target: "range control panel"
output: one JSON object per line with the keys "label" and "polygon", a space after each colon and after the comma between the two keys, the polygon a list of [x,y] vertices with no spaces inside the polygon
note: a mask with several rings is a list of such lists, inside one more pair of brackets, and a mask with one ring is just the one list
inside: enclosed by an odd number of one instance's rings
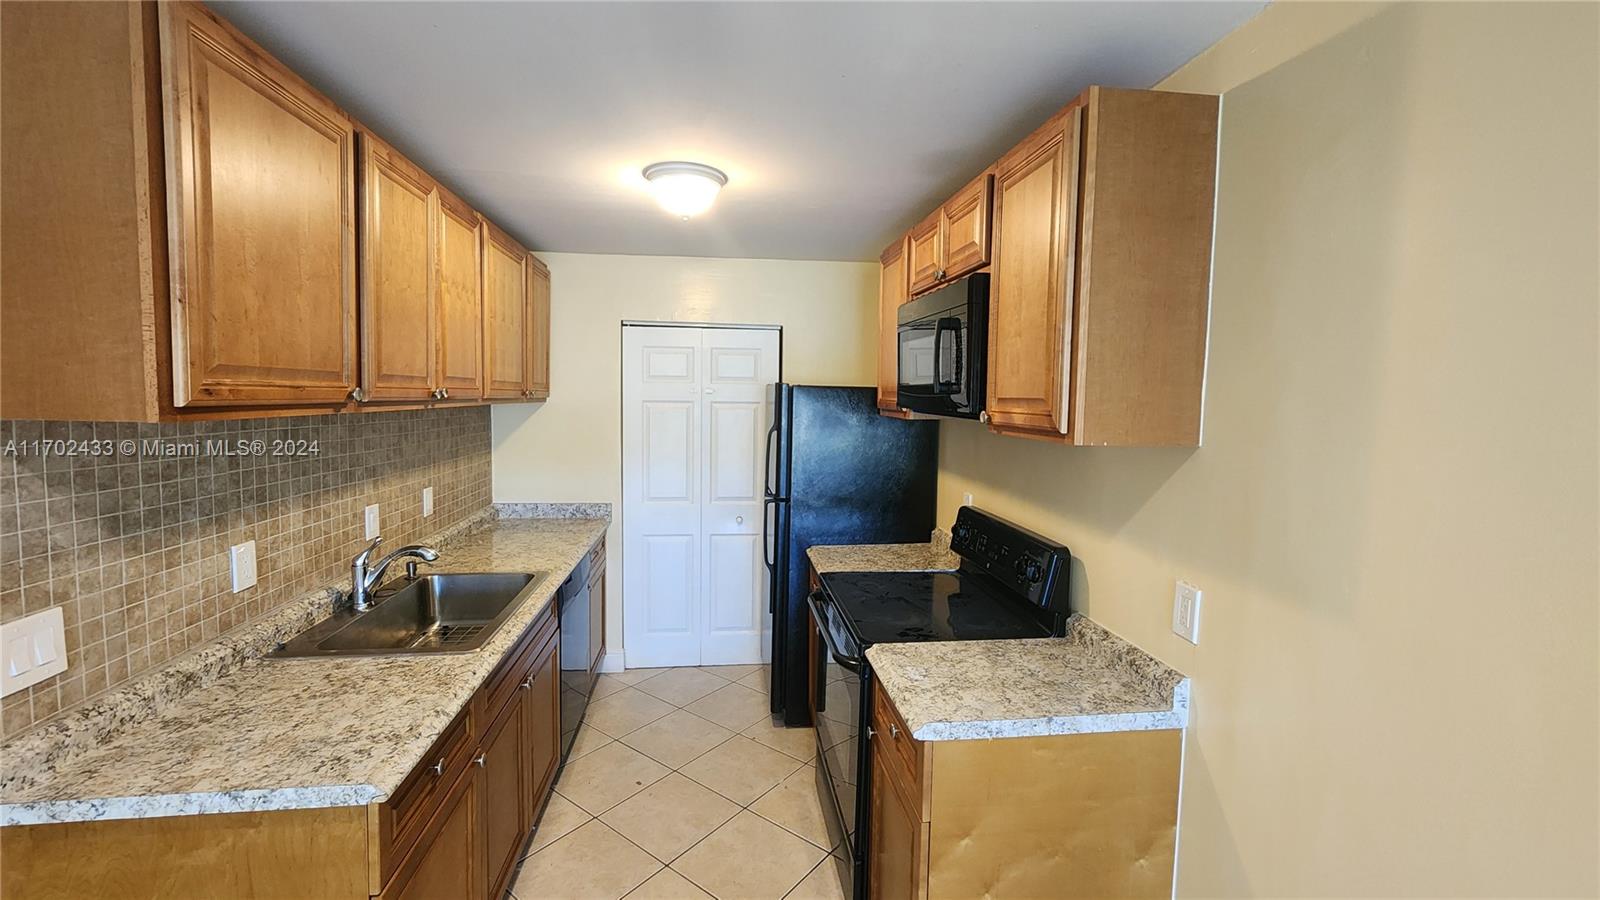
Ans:
{"label": "range control panel", "polygon": [[975,507],[962,506],[951,530],[951,549],[963,558],[963,567],[982,571],[1031,603],[1063,617],[1069,612],[1068,583],[1071,555],[1067,547]]}

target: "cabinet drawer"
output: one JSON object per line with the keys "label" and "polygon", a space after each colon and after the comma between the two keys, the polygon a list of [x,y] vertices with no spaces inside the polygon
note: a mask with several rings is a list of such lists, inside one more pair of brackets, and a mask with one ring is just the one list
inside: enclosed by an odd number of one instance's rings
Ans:
{"label": "cabinet drawer", "polygon": [[883,752],[889,768],[902,779],[908,798],[917,799],[920,808],[923,744],[912,738],[909,729],[880,686],[875,686],[873,718],[875,733],[873,739]]}
{"label": "cabinet drawer", "polygon": [[515,697],[518,686],[524,678],[535,653],[556,630],[555,603],[553,598],[527,628],[520,638],[485,682],[474,701],[478,709],[478,723],[480,730],[486,731],[489,724],[497,719],[504,705]]}
{"label": "cabinet drawer", "polygon": [[386,860],[390,865],[412,845],[422,828],[444,797],[448,788],[468,764],[475,742],[472,707],[470,703],[446,729],[413,771],[385,803],[388,821],[388,835]]}

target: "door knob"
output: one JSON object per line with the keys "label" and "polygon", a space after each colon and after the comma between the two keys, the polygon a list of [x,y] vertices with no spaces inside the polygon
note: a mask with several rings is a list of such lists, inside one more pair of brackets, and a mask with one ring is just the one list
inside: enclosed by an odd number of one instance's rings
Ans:
{"label": "door knob", "polygon": [[742,524],[744,520],[743,516],[736,516],[736,524]]}

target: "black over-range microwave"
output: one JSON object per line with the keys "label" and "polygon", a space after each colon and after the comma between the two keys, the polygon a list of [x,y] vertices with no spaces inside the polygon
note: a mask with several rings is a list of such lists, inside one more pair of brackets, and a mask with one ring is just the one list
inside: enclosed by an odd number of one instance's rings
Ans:
{"label": "black over-range microwave", "polygon": [[977,419],[984,408],[986,379],[988,307],[990,275],[983,273],[970,275],[898,307],[898,406],[908,410],[935,415]]}

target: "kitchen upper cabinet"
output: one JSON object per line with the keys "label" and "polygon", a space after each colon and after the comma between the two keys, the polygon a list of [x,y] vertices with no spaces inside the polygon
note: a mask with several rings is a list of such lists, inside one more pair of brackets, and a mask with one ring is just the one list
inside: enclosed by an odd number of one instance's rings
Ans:
{"label": "kitchen upper cabinet", "polygon": [[442,189],[439,193],[438,242],[439,246],[438,289],[438,349],[436,383],[447,399],[477,399],[483,396],[484,310],[482,263],[483,226],[480,216],[461,200]]}
{"label": "kitchen upper cabinet", "polygon": [[438,189],[429,176],[367,130],[360,131],[361,177],[360,317],[362,388],[365,400],[427,400],[435,394],[439,312],[438,250],[440,237]]}
{"label": "kitchen upper cabinet", "polygon": [[492,223],[486,221],[483,261],[486,320],[485,332],[486,396],[490,398],[523,398],[527,390],[529,361],[527,321],[529,313],[528,282],[525,270],[527,250]]}
{"label": "kitchen upper cabinet", "polygon": [[551,281],[548,266],[530,253],[527,257],[526,273],[529,303],[527,343],[529,356],[526,372],[525,396],[531,399],[544,400],[550,396],[550,349]]}
{"label": "kitchen upper cabinet", "polygon": [[936,285],[942,278],[943,251],[942,247],[941,210],[937,210],[912,228],[908,235],[907,265],[909,276],[909,293],[915,295]]}
{"label": "kitchen upper cabinet", "polygon": [[356,386],[355,140],[351,120],[337,107],[199,4],[159,3],[168,185],[172,198],[168,240],[171,275],[172,381],[175,406],[338,403]]}
{"label": "kitchen upper cabinet", "polygon": [[[362,134],[336,106],[199,3],[0,3],[4,93],[0,241],[7,249],[0,284],[0,418],[150,422],[360,410],[353,398],[408,404],[483,399],[489,354],[498,348],[496,398],[519,399],[548,390],[548,278],[529,286],[520,245],[497,230],[497,254],[487,253],[480,216],[375,136]],[[492,265],[497,306],[486,313],[485,267]],[[491,333],[490,315],[508,331]]]}
{"label": "kitchen upper cabinet", "polygon": [[909,236],[908,293],[914,296],[987,265],[990,257],[990,215],[993,178],[988,171],[969,183],[912,229]]}
{"label": "kitchen upper cabinet", "polygon": [[880,276],[878,310],[878,359],[877,406],[881,413],[898,417],[909,417],[909,413],[899,408],[897,398],[898,372],[898,307],[906,301],[908,280],[907,265],[909,236],[902,236],[887,247],[880,256]]}
{"label": "kitchen upper cabinet", "polygon": [[1093,87],[1008,153],[996,164],[987,403],[989,426],[997,432],[1083,445],[1198,446],[1206,343],[1219,102],[1215,96]]}

